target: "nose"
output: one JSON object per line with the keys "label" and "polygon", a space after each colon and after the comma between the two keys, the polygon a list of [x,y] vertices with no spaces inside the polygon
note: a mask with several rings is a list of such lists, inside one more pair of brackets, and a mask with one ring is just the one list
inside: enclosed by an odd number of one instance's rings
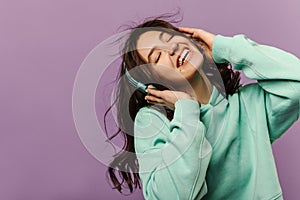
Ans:
{"label": "nose", "polygon": [[168,51],[171,56],[173,56],[175,54],[178,49],[178,44],[173,42],[174,43],[170,43],[168,46]]}

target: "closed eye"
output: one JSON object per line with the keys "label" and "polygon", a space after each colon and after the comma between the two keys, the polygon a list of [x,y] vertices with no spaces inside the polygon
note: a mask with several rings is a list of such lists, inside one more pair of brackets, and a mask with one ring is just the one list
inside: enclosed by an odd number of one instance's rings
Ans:
{"label": "closed eye", "polygon": [[158,56],[155,62],[156,64],[159,60],[161,55],[161,52],[159,52]]}

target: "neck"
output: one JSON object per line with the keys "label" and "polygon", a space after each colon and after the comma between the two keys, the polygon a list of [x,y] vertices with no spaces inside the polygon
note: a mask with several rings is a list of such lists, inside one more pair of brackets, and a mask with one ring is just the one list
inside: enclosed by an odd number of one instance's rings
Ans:
{"label": "neck", "polygon": [[189,81],[193,89],[194,94],[195,94],[197,99],[200,104],[208,104],[212,93],[213,87],[207,77],[201,69],[200,72],[195,74],[193,78],[190,80]]}

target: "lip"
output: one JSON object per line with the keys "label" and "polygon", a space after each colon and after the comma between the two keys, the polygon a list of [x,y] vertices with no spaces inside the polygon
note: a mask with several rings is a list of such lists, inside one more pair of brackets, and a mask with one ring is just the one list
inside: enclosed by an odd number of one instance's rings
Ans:
{"label": "lip", "polygon": [[[190,60],[192,53],[190,49],[186,47],[185,48],[184,47],[178,56],[176,61],[177,67],[178,68],[184,67],[188,62]],[[183,64],[179,66],[179,59],[184,50],[186,50],[186,48],[189,52]]]}

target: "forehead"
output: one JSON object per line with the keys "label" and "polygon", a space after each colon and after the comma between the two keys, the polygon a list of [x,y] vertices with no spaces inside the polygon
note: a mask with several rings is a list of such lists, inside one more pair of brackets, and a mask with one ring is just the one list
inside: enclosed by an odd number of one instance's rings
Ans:
{"label": "forehead", "polygon": [[138,39],[137,42],[137,50],[141,49],[142,48],[152,48],[155,44],[156,43],[160,41],[159,39],[159,35],[163,33],[162,31],[148,31],[146,32],[141,34]]}
{"label": "forehead", "polygon": [[140,56],[145,60],[147,60],[148,55],[150,51],[154,46],[158,45],[163,42],[159,39],[159,38],[161,34],[165,34],[165,32],[164,31],[160,31],[152,30],[154,31],[149,31],[142,33],[139,37],[137,41],[136,49]]}

